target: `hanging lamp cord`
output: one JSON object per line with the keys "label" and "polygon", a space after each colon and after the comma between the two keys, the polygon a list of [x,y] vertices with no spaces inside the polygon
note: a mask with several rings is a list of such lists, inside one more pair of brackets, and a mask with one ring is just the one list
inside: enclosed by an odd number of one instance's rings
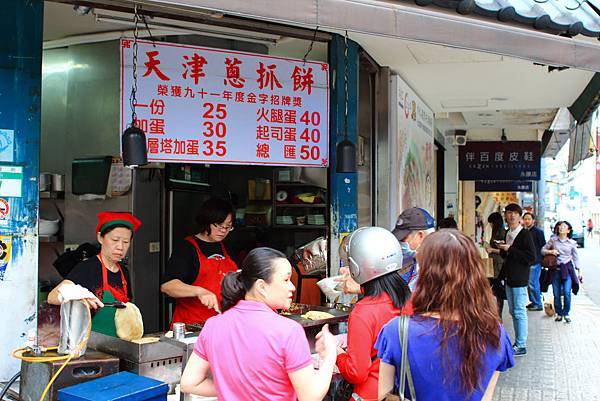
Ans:
{"label": "hanging lamp cord", "polygon": [[132,116],[131,122],[131,126],[134,126],[137,119],[136,109],[137,101],[136,95],[137,91],[137,66],[138,44],[138,27],[140,16],[138,13],[138,8],[137,4],[134,4],[134,41],[132,51],[133,54],[132,59],[132,79],[133,77],[131,92],[129,100]]}
{"label": "hanging lamp cord", "polygon": [[344,44],[344,62],[345,66],[344,75],[344,94],[345,100],[344,105],[345,103],[344,118],[344,140],[347,140],[348,136],[348,105],[349,101],[348,86],[348,77],[349,73],[348,68],[348,32],[346,29],[345,33]]}
{"label": "hanging lamp cord", "polygon": [[319,28],[318,24],[315,28],[314,32],[313,37],[305,54],[303,58],[303,66],[307,65],[306,64],[307,58],[311,52],[313,48]]}

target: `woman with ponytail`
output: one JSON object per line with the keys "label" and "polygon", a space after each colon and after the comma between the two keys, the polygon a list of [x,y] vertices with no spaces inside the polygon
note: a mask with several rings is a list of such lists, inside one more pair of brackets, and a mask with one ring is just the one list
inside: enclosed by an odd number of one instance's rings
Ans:
{"label": "woman with ponytail", "polygon": [[270,248],[255,248],[244,260],[240,271],[226,275],[222,283],[221,314],[208,319],[201,332],[181,379],[182,392],[203,396],[217,396],[219,400],[312,401],[322,400],[328,390],[336,358],[336,342],[326,325],[318,335],[315,347],[323,362],[318,370],[314,370],[308,342],[303,328],[296,322],[277,313],[277,309],[289,309],[295,288],[291,281],[291,266],[283,253]]}

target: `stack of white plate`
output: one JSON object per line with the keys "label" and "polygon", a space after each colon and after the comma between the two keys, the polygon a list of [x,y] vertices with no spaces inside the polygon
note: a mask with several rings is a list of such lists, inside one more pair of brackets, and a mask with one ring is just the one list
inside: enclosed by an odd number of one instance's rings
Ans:
{"label": "stack of white plate", "polygon": [[318,214],[314,215],[308,215],[307,218],[307,224],[312,225],[325,225],[325,216],[321,214]]}
{"label": "stack of white plate", "polygon": [[276,216],[276,224],[279,225],[292,225],[294,222],[292,216],[287,215],[284,215],[280,216]]}

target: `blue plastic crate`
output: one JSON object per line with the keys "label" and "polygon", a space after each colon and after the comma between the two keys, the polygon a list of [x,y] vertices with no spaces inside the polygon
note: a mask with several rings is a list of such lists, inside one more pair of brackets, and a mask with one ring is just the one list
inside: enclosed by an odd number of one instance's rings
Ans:
{"label": "blue plastic crate", "polygon": [[58,391],[58,401],[122,401],[126,400],[131,401],[160,401],[167,400],[168,384],[157,380],[138,375],[128,372],[121,372],[94,380],[65,388]]}

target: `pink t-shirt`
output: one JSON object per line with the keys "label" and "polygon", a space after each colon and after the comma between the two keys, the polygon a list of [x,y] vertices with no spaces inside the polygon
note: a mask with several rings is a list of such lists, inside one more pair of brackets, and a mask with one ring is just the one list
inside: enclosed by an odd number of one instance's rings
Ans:
{"label": "pink t-shirt", "polygon": [[195,345],[194,353],[210,363],[219,401],[246,401],[250,400],[273,401],[292,401],[297,399],[294,389],[288,376],[288,372],[293,372],[312,364],[309,346],[304,330],[297,322],[277,314],[266,305],[259,302],[242,300],[234,307],[221,314],[207,320]]}

